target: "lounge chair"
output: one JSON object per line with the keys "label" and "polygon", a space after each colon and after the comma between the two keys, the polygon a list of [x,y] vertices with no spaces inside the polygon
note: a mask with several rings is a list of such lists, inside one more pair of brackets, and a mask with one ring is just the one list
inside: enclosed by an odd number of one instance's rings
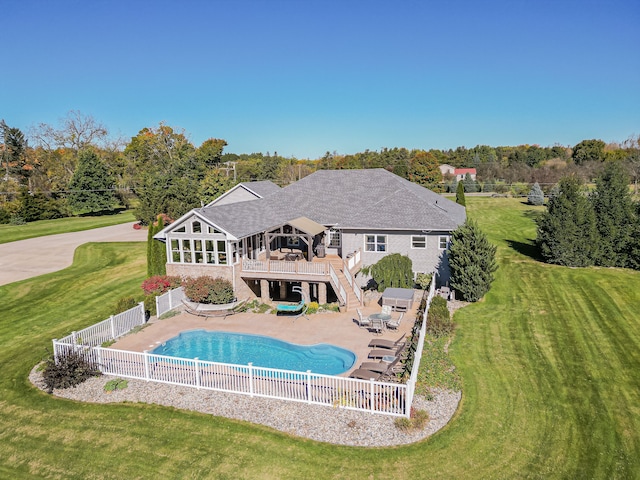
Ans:
{"label": "lounge chair", "polygon": [[368,380],[372,379],[376,380],[381,377],[381,373],[365,369],[357,369],[350,374],[349,377],[364,380]]}
{"label": "lounge chair", "polygon": [[403,340],[407,333],[405,333],[395,341],[391,340],[383,339],[374,339],[369,343],[368,347],[373,348],[379,348],[396,349],[405,343]]}
{"label": "lounge chair", "polygon": [[[384,362],[364,362],[361,367],[350,374],[350,378],[354,378],[366,380],[375,379],[373,380],[395,381],[396,377],[397,365],[401,357],[397,357],[394,361],[389,364],[384,364]],[[380,363],[384,365],[384,371],[379,371],[380,369],[377,363]],[[369,369],[364,367],[365,364],[372,364],[373,369]]]}
{"label": "lounge chair", "polygon": [[363,316],[360,310],[356,309],[358,316],[357,320],[356,318],[356,322],[357,322],[359,327],[367,327],[371,325],[371,322],[369,318]]}
{"label": "lounge chair", "polygon": [[387,372],[391,372],[395,371],[397,365],[400,361],[400,357],[396,357],[393,361],[389,363],[385,362],[364,362],[360,365],[359,369],[363,369],[368,370],[382,374]]}
{"label": "lounge chair", "polygon": [[405,345],[403,344],[398,348],[394,351],[395,350],[383,349],[385,348],[371,350],[369,353],[368,358],[382,358],[388,356],[400,357],[402,353],[403,353],[405,349]]}
{"label": "lounge chair", "polygon": [[397,330],[402,320],[404,313],[401,313],[398,319],[396,320],[391,320],[386,323],[386,327],[395,330]]}

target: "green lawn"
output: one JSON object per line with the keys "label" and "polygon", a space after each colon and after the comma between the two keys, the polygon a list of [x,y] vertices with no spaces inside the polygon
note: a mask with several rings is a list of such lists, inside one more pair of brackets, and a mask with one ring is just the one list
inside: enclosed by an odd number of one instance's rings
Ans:
{"label": "green lawn", "polygon": [[64,271],[1,287],[3,309],[0,318],[0,478],[335,478],[339,479],[382,478],[640,478],[640,347],[640,273],[614,269],[573,269],[544,265],[529,257],[535,230],[531,217],[537,211],[513,199],[469,198],[469,211],[498,246],[499,269],[494,287],[484,301],[457,312],[458,331],[450,350],[462,380],[463,396],[460,409],[449,426],[429,440],[409,446],[383,449],[337,447],[296,438],[258,426],[204,415],[142,404],[91,405],[53,398],[32,388],[25,377],[50,344],[49,340],[107,317],[117,298],[136,291],[145,273],[145,244],[87,244],[77,251],[74,265]]}
{"label": "green lawn", "polygon": [[0,225],[0,243],[7,243],[20,240],[48,235],[81,231],[136,221],[131,210],[113,215],[74,217],[50,220],[43,220],[27,223],[23,225]]}

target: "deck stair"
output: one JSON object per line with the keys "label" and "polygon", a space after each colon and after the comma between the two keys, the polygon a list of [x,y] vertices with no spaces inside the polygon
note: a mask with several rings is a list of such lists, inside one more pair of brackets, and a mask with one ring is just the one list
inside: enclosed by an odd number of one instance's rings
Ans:
{"label": "deck stair", "polygon": [[[327,257],[326,260],[332,265],[341,286],[346,293],[347,299],[345,304],[347,311],[355,309],[361,306],[361,304],[349,283],[348,282],[343,271],[345,267],[343,260],[337,256],[332,255]],[[335,291],[338,291],[339,287],[338,285],[334,285],[333,279],[331,279],[331,284]],[[354,273],[357,271],[355,268]]]}

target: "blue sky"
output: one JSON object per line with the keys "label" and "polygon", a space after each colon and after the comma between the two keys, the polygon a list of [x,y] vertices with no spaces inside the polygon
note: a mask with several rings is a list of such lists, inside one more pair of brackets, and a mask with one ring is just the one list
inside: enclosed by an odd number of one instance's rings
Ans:
{"label": "blue sky", "polygon": [[318,158],[327,151],[345,153],[395,147],[443,149],[478,145],[574,145],[585,138],[619,141],[640,133],[640,1],[588,1],[313,1],[32,1],[5,0],[1,1],[3,53],[0,65],[0,118],[26,132],[40,121],[54,125],[72,109],[104,122],[112,134],[129,138],[145,127],[156,126],[161,122],[184,129],[196,146],[211,137],[226,139],[230,153],[272,152],[300,158]]}

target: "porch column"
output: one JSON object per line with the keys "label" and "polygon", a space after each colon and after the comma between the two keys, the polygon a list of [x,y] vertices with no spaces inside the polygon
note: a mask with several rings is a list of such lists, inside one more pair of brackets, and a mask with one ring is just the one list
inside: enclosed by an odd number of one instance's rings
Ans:
{"label": "porch column", "polygon": [[326,283],[321,282],[317,284],[318,286],[318,302],[320,305],[328,303],[327,302],[327,288]]}
{"label": "porch column", "polygon": [[287,282],[283,281],[280,281],[280,299],[282,300],[286,299],[287,295]]}
{"label": "porch column", "polygon": [[301,286],[304,298],[310,300],[310,287],[309,282],[301,282]]}
{"label": "porch column", "polygon": [[269,294],[269,281],[265,279],[261,279],[260,282],[261,301],[264,303],[270,303],[271,300]]}

